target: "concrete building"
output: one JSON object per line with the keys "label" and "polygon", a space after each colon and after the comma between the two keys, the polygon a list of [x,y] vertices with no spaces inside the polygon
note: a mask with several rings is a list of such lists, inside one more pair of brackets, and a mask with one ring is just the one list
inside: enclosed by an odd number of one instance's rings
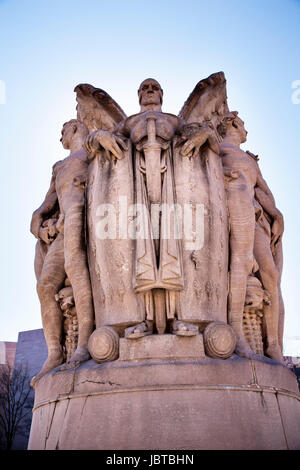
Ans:
{"label": "concrete building", "polygon": [[8,365],[13,368],[15,358],[17,343],[15,342],[10,342],[0,341],[0,367],[4,365]]}
{"label": "concrete building", "polygon": [[[18,336],[18,341],[16,345],[16,349],[14,367],[21,365],[28,367],[28,373],[29,377],[32,377],[38,373],[47,357],[47,349],[43,331],[42,329],[35,329],[37,330],[32,330],[20,332]],[[22,423],[18,432],[15,437],[13,445],[13,450],[26,450],[28,442],[32,416],[30,412]],[[34,399],[34,392],[32,388],[27,402],[32,406]]]}

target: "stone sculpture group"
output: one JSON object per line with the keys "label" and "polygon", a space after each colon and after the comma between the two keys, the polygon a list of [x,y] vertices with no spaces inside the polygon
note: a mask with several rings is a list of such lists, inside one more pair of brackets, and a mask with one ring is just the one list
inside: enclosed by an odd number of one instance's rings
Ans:
{"label": "stone sculpture group", "polygon": [[40,373],[32,379],[33,387],[46,374],[55,368],[62,370],[72,368],[92,358],[97,362],[114,361],[119,357],[119,337],[135,342],[149,335],[178,335],[187,342],[197,335],[203,335],[205,354],[213,358],[226,359],[235,354],[249,359],[264,355],[283,363],[282,346],[284,311],[281,290],[283,216],[276,207],[274,198],[259,169],[257,156],[239,148],[246,140],[247,133],[237,112],[230,112],[227,103],[225,75],[221,72],[200,81],[188,98],[178,116],[162,112],[163,90],[155,79],[144,79],[138,90],[140,113],[127,117],[117,103],[104,91],[87,84],[77,85],[77,118],[63,124],[61,142],[71,155],[54,165],[50,187],[41,206],[32,214],[31,231],[37,239],[35,262],[38,295],[41,303],[42,321],[48,349],[48,357]]}

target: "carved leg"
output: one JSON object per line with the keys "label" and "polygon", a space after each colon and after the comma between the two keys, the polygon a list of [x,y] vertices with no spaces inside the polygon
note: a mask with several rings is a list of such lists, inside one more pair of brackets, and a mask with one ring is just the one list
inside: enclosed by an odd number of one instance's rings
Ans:
{"label": "carved leg", "polygon": [[78,188],[77,200],[66,210],[64,225],[65,269],[73,290],[75,304],[78,320],[78,345],[76,350],[63,369],[75,366],[90,359],[90,355],[88,351],[88,340],[93,330],[94,322],[93,304],[89,272],[88,270],[86,249],[84,241],[83,227],[84,215],[84,194],[83,189]]}
{"label": "carved leg", "polygon": [[229,189],[227,193],[230,224],[230,261],[229,286],[228,320],[236,335],[237,341],[235,353],[241,356],[249,358],[256,357],[245,338],[243,328],[243,313],[246,293],[247,279],[253,267],[253,254],[255,223],[255,214],[253,204],[250,195],[247,190],[246,185],[239,184],[238,187],[235,182],[228,184]]}
{"label": "carved leg", "polygon": [[63,237],[60,233],[50,246],[45,258],[43,266],[38,279],[37,290],[41,305],[42,321],[44,333],[48,350],[48,357],[39,373],[31,381],[31,385],[34,386],[40,378],[48,372],[61,365],[63,361],[62,338],[62,330],[63,316],[59,305],[55,299],[55,296],[62,286],[65,280],[64,257],[64,248]]}
{"label": "carved leg", "polygon": [[278,339],[281,350],[283,353],[283,342],[284,326],[284,322],[285,312],[283,299],[281,289],[281,280],[283,265],[283,261],[282,242],[280,241],[276,246],[275,250],[274,259],[275,265],[277,269],[278,275],[278,285],[279,307],[279,311],[278,334]]}
{"label": "carved leg", "polygon": [[278,272],[271,252],[269,239],[266,235],[261,227],[257,223],[255,234],[254,254],[259,266],[259,271],[263,285],[269,294],[271,303],[264,308],[264,321],[267,338],[267,343],[266,354],[271,358],[280,362],[284,363],[284,361],[279,343],[278,335],[279,315],[279,305],[278,282]]}

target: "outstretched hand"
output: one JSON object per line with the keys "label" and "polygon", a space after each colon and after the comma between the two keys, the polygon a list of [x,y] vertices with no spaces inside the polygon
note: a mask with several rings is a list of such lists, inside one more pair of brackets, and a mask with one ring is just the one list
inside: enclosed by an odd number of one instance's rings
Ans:
{"label": "outstretched hand", "polygon": [[199,153],[200,149],[205,142],[208,141],[210,146],[214,151],[218,153],[218,144],[214,135],[210,127],[206,126],[201,128],[196,132],[190,136],[187,137],[186,141],[183,145],[180,152],[183,157],[192,158],[196,157]]}
{"label": "outstretched hand", "polygon": [[198,155],[200,148],[206,141],[208,137],[206,129],[205,131],[200,131],[199,133],[195,134],[189,138],[188,139],[183,145],[181,149],[181,154],[183,157],[192,158],[196,157]]}
{"label": "outstretched hand", "polygon": [[84,148],[89,154],[93,159],[102,147],[104,149],[106,158],[110,161],[119,160],[123,158],[123,153],[127,148],[126,144],[121,138],[116,136],[108,131],[98,130],[91,133],[86,139],[83,146]]}

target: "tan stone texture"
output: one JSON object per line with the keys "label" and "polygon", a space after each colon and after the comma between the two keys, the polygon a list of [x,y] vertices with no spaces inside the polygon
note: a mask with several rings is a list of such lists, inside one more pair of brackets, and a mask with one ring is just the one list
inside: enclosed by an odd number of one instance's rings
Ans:
{"label": "tan stone texture", "polygon": [[188,341],[185,337],[181,337],[168,334],[170,335],[152,335],[141,338],[135,341],[131,341],[125,338],[120,339],[120,351],[119,360],[124,361],[137,359],[168,359],[172,360],[174,357],[179,358],[187,358],[204,359],[205,357],[203,342],[203,337],[199,334],[191,337]]}
{"label": "tan stone texture", "polygon": [[[72,371],[59,371],[48,374],[39,383],[36,396],[32,430],[29,445],[30,449],[211,449],[300,449],[298,426],[294,418],[300,411],[300,400],[295,377],[283,366],[267,360],[259,362],[235,357],[226,361],[214,359],[198,360],[175,359],[171,360],[119,361],[97,365],[92,360],[80,367],[75,374],[71,392],[57,383],[55,395],[49,386]],[[281,375],[281,388],[274,387],[272,378],[279,367]],[[255,371],[260,368],[261,376]]]}
{"label": "tan stone texture", "polygon": [[228,112],[225,74],[221,72],[199,81],[177,116],[162,110],[164,91],[156,80],[149,78],[143,81],[138,90],[140,112],[129,117],[105,91],[87,84],[76,86],[77,117],[63,125],[61,142],[71,155],[54,165],[50,188],[42,204],[32,215],[31,231],[37,239],[35,269],[48,357],[41,371],[32,381],[36,393],[29,449],[300,449],[299,430],[300,398],[296,378],[283,364],[282,347],[284,307],[281,291],[283,218],[258,165],[258,157],[240,147],[246,140],[247,132],[237,112]]}

